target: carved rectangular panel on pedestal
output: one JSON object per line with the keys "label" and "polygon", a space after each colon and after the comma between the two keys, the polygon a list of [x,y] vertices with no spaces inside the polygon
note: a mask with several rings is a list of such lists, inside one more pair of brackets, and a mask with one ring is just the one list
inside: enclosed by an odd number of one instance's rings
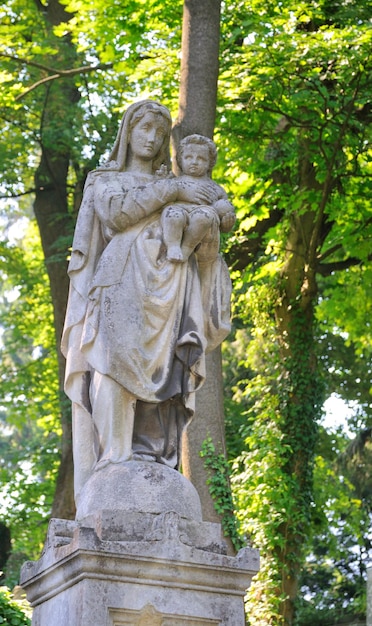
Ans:
{"label": "carved rectangular panel on pedestal", "polygon": [[159,613],[152,605],[148,605],[140,611],[113,609],[109,609],[109,619],[108,626],[218,626],[222,623],[218,620],[205,618],[186,616],[181,616]]}

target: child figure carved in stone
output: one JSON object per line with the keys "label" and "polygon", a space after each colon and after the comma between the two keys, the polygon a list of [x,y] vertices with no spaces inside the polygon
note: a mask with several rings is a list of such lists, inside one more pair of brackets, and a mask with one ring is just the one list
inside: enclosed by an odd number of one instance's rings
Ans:
{"label": "child figure carved in stone", "polygon": [[[211,179],[211,173],[217,158],[216,146],[212,140],[202,135],[194,134],[184,138],[180,143],[176,159],[182,174],[177,178],[185,187],[194,188],[202,183],[203,189],[207,186],[208,194],[208,204],[201,204],[181,202],[175,202],[165,208],[162,213],[161,220],[164,242],[166,246],[168,260],[178,263],[187,261],[191,253],[202,243],[206,253],[209,248],[213,255],[218,252],[219,238],[213,244],[212,240],[217,238],[214,234],[218,229],[223,232],[227,232],[233,227],[236,218],[233,206],[228,200],[227,195],[223,188]],[[204,260],[208,260],[204,254]]]}

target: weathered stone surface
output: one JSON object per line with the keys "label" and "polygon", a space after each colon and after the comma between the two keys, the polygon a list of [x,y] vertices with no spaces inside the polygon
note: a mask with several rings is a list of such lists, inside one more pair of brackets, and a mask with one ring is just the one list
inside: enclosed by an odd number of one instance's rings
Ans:
{"label": "weathered stone surface", "polygon": [[195,488],[188,479],[178,472],[162,464],[147,462],[128,461],[122,464],[109,464],[93,473],[82,490],[79,500],[76,519],[80,520],[96,514],[97,510],[130,511],[159,514],[169,511],[175,511],[182,517],[202,521],[200,500]]}
{"label": "weathered stone surface", "polygon": [[[86,626],[92,623],[96,626],[155,625],[150,620],[151,615],[162,626],[207,626],[212,623],[221,626],[244,626],[243,597],[252,577],[258,570],[258,552],[247,547],[233,557],[187,545],[187,523],[175,513],[158,515],[147,526],[154,532],[138,542],[132,530],[129,540],[113,541],[100,538],[95,528],[85,526],[81,523],[53,520],[50,526],[45,552],[38,562],[24,564],[21,582],[34,609],[33,626]],[[115,514],[101,513],[94,522],[103,537],[116,531]],[[123,513],[124,528],[128,514],[128,526],[134,529],[132,514]],[[198,535],[214,533],[213,525],[207,524],[208,528]],[[193,533],[198,536],[196,526]]]}
{"label": "weathered stone surface", "polygon": [[200,499],[193,485],[179,471],[182,436],[194,413],[196,392],[205,382],[205,355],[219,345],[229,332],[231,283],[228,270],[219,252],[219,230],[228,231],[236,217],[223,189],[209,178],[217,155],[212,140],[197,135],[185,139],[180,152],[181,177],[168,174],[171,119],[167,108],[150,100],[133,104],[124,115],[109,162],[88,175],[77,223],[69,268],[71,283],[62,346],[66,359],[65,391],[72,401],[76,521],[51,520],[45,550],[38,562],[24,564],[20,580],[34,609],[33,626],[244,626],[243,598],[258,567],[258,551],[246,549],[233,556],[227,555],[219,524],[203,521]]}
{"label": "weathered stone surface", "polygon": [[[65,391],[72,401],[75,484],[75,498],[78,505],[82,490],[92,474],[108,464],[119,464],[131,460],[160,463],[172,468],[179,468],[182,434],[194,413],[196,392],[203,384],[205,377],[205,355],[221,343],[230,330],[230,305],[231,283],[227,266],[219,252],[219,231],[229,229],[236,217],[223,189],[211,180],[210,174],[215,162],[215,146],[211,140],[198,135],[184,147],[182,162],[186,174],[176,177],[168,173],[171,120],[168,109],[157,102],[143,101],[130,106],[123,118],[109,162],[88,175],[76,226],[69,267],[70,293],[61,348],[66,358]],[[181,230],[175,217],[181,213]]]}

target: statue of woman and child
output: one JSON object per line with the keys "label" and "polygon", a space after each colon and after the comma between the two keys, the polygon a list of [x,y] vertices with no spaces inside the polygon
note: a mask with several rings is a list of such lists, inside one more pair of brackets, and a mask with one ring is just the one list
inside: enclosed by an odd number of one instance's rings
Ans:
{"label": "statue of woman and child", "polygon": [[171,119],[168,108],[148,99],[131,105],[124,115],[109,161],[88,175],[76,227],[69,268],[70,293],[61,348],[66,356],[66,393],[72,401],[75,480],[75,499],[92,473],[110,464],[122,464],[128,461],[153,461],[178,469],[182,432],[193,416],[196,392],[203,384],[205,377],[205,354],[219,345],[229,332],[231,283],[227,267],[219,252],[219,232],[231,229],[235,220],[234,210],[222,188],[210,179],[216,160],[216,147],[211,139],[193,134],[182,141],[177,156],[181,176],[169,175]]}

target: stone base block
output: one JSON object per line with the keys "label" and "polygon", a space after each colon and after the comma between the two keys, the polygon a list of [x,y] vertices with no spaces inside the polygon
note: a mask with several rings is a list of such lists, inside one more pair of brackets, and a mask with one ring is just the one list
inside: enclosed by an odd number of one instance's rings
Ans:
{"label": "stone base block", "polygon": [[103,511],[78,522],[52,520],[44,553],[38,562],[27,562],[22,569],[21,582],[34,609],[32,626],[243,626],[245,622],[243,598],[252,578],[259,568],[259,559],[257,550],[245,548],[234,557],[223,554],[224,548],[220,541],[220,525],[183,518],[175,511],[158,514],[123,511]]}
{"label": "stone base block", "polygon": [[97,503],[101,510],[120,510],[128,512],[155,513],[159,514],[168,511],[175,511],[182,517],[201,521],[202,517],[200,500],[197,491],[190,481],[179,472],[159,463],[129,461],[119,464],[108,464],[95,471],[88,480],[79,497],[77,508],[76,519],[79,521],[97,513]]}

